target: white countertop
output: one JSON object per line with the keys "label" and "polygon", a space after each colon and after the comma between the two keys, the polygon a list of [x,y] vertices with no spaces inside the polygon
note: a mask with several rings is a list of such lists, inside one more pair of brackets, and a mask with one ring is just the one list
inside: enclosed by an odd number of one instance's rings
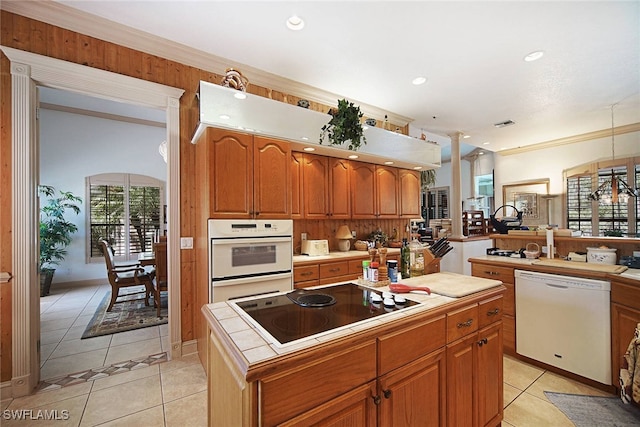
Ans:
{"label": "white countertop", "polygon": [[[441,295],[434,293],[428,295],[422,292],[410,292],[402,295],[407,299],[421,303],[420,304],[378,316],[298,340],[291,344],[281,345],[265,334],[249,320],[249,316],[236,306],[227,301],[209,304],[205,306],[219,323],[250,364],[258,363],[278,356],[296,351],[380,325],[395,319],[401,318],[419,312],[429,310],[456,300],[456,298]],[[453,273],[436,273],[429,275],[403,280],[402,283],[412,286],[427,286],[432,287],[443,286],[455,279],[459,283],[465,283],[470,286],[478,286],[478,291],[501,285],[501,281],[477,278]],[[370,289],[380,293],[390,290],[387,286]],[[262,296],[254,298],[265,298]]]}

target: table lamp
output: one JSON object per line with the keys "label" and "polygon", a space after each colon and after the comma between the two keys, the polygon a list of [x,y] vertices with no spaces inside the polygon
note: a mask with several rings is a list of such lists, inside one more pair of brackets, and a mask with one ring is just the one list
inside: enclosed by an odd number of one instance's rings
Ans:
{"label": "table lamp", "polygon": [[345,251],[343,252],[349,251],[350,247],[350,241],[353,237],[351,231],[347,225],[343,225],[338,228],[335,236],[339,241],[338,246],[340,251]]}

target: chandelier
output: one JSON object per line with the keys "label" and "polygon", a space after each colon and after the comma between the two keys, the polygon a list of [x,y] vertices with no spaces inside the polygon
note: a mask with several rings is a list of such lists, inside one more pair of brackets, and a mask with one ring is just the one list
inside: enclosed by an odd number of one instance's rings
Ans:
{"label": "chandelier", "polygon": [[[626,204],[631,197],[638,197],[638,189],[631,188],[622,178],[616,177],[614,170],[611,168],[611,176],[607,179],[593,192],[589,195],[590,199],[606,204],[621,203]],[[612,156],[612,160],[615,160],[614,129],[614,107],[616,104],[611,105],[611,134]]]}

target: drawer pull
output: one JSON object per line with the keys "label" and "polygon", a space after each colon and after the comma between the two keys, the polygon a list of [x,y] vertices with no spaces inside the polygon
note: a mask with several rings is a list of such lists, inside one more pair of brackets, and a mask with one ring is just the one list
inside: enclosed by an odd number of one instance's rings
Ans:
{"label": "drawer pull", "polygon": [[497,276],[501,274],[499,272],[491,271],[484,271],[485,274],[492,275],[492,276],[495,275]]}
{"label": "drawer pull", "polygon": [[473,319],[469,319],[465,322],[461,322],[457,324],[457,328],[470,327],[471,327],[472,323],[473,323]]}
{"label": "drawer pull", "polygon": [[299,274],[302,276],[308,276],[313,275],[313,272],[309,271],[310,272],[305,272]]}
{"label": "drawer pull", "polygon": [[487,316],[493,316],[498,314],[499,312],[499,308],[495,308],[494,310],[491,310],[487,312]]}
{"label": "drawer pull", "polygon": [[332,268],[334,269],[329,269],[329,272],[336,273],[334,272],[339,272],[342,270],[339,268]]}

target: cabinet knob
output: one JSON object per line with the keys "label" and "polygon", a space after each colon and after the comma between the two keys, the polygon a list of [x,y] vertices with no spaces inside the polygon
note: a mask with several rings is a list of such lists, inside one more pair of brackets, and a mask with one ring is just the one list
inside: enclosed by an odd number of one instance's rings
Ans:
{"label": "cabinet knob", "polygon": [[488,339],[486,338],[484,338],[482,339],[477,342],[478,346],[482,346],[488,343]]}
{"label": "cabinet knob", "polygon": [[469,319],[465,322],[461,322],[457,324],[457,328],[469,327],[472,325],[473,321],[473,319]]}
{"label": "cabinet knob", "polygon": [[375,395],[377,396],[372,396],[373,401],[375,405],[379,405],[381,403],[381,399],[379,395]]}
{"label": "cabinet knob", "polygon": [[389,389],[385,390],[383,390],[383,394],[385,398],[389,399],[391,397],[392,391]]}

